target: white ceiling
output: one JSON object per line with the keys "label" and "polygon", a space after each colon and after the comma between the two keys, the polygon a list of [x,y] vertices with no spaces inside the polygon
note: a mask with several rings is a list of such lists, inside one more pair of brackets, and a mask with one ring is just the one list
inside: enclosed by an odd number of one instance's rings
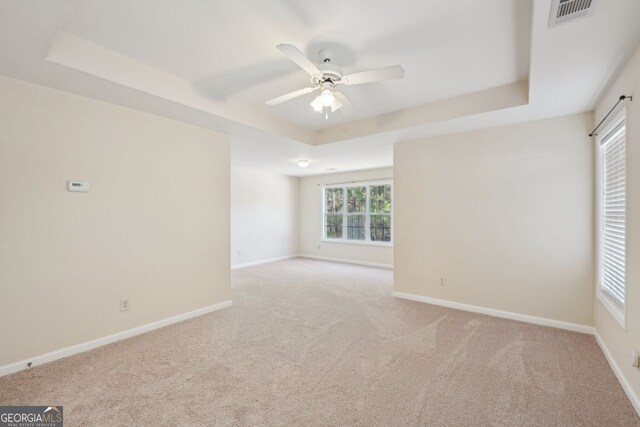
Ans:
{"label": "white ceiling", "polygon": [[[314,129],[324,128],[350,120],[377,115],[441,99],[515,82],[527,78],[531,14],[530,1],[516,0],[451,1],[447,0],[403,0],[401,8],[395,2],[327,0],[320,2],[288,0],[196,1],[183,2],[150,0],[84,0],[76,4],[66,22],[66,30],[82,38],[168,72],[197,85],[212,96],[231,98],[274,113],[298,125]],[[274,48],[281,43],[294,43],[315,62],[319,49],[333,48],[336,63],[346,72],[355,72],[400,63],[406,70],[405,79],[342,89],[356,107],[353,116],[335,115],[326,120],[320,113],[312,114],[309,104],[315,95],[311,94],[278,106],[265,106],[265,100],[309,86],[309,76]]]}
{"label": "white ceiling", "polygon": [[[230,133],[233,165],[292,175],[327,173],[326,169],[352,170],[392,165],[392,143],[429,136],[592,110],[599,95],[640,42],[640,0],[598,1],[594,16],[550,29],[546,28],[551,0],[442,0],[406,0],[400,8],[395,2],[365,0],[310,2],[291,0],[199,1],[129,0],[47,0],[0,1],[0,73]],[[276,107],[265,106],[264,100],[307,86],[308,76],[274,48],[278,43],[293,43],[313,58],[320,48],[334,48],[336,61],[348,72],[401,63],[406,71],[406,79],[344,88],[357,110],[352,116],[337,115],[326,120],[310,109],[308,97]],[[517,87],[525,88],[524,94],[512,93],[504,103],[491,104],[496,95]],[[310,168],[298,169],[294,161],[303,157],[312,161]]]}

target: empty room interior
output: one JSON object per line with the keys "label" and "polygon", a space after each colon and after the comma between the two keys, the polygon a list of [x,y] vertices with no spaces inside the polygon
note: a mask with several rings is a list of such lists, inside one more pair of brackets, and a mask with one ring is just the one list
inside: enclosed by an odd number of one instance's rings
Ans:
{"label": "empty room interior", "polygon": [[640,80],[640,0],[408,0],[404,1],[208,0],[0,0],[0,426],[184,425],[265,426],[640,426]]}

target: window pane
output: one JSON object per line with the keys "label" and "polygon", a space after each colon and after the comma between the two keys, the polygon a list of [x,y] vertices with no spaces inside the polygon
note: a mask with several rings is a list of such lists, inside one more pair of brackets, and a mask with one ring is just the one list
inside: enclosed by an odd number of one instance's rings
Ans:
{"label": "window pane", "polygon": [[365,240],[365,215],[364,214],[360,215],[347,215],[347,239],[352,240]]}
{"label": "window pane", "polygon": [[370,213],[391,213],[391,185],[378,185],[376,186],[370,186]]}
{"label": "window pane", "polygon": [[387,214],[378,214],[376,215],[371,215],[370,220],[370,235],[371,241],[391,242],[391,216]]}
{"label": "window pane", "polygon": [[337,214],[327,214],[325,220],[326,234],[326,238],[342,238],[343,232],[343,217],[341,214],[335,215]]}
{"label": "window pane", "polygon": [[347,213],[364,213],[366,208],[366,187],[355,187],[347,189]]}
{"label": "window pane", "polygon": [[326,206],[326,213],[343,213],[344,195],[344,188],[325,188]]}

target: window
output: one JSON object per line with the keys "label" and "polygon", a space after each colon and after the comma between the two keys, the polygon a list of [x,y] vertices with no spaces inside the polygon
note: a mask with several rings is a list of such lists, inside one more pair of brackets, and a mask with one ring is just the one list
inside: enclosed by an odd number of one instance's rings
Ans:
{"label": "window", "polygon": [[371,241],[382,241],[387,242],[391,241],[391,185],[376,185],[369,187],[369,192],[370,200],[369,204],[370,224],[370,237]]}
{"label": "window", "polygon": [[392,184],[387,182],[374,182],[340,187],[327,187],[324,191],[324,239],[389,245],[392,241]]}
{"label": "window", "polygon": [[607,130],[600,140],[599,172],[600,180],[599,220],[600,224],[599,237],[599,288],[605,304],[620,322],[624,323],[626,272],[626,156],[625,121],[623,117],[614,122]]}
{"label": "window", "polygon": [[346,189],[347,195],[347,231],[346,235],[348,240],[365,240],[366,205],[367,195],[367,187],[351,187]]}
{"label": "window", "polygon": [[326,210],[325,220],[326,236],[328,238],[335,238],[339,239],[343,238],[343,222],[344,188],[332,188],[325,190]]}

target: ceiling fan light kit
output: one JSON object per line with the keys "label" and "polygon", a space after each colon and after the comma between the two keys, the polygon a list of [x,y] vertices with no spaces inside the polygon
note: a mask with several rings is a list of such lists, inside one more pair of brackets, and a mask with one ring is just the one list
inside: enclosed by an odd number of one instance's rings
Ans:
{"label": "ceiling fan light kit", "polygon": [[321,50],[318,57],[319,61],[317,66],[310,60],[295,46],[287,44],[281,44],[276,47],[301,68],[310,74],[312,87],[305,88],[265,101],[269,105],[276,105],[318,90],[322,92],[310,104],[314,111],[325,114],[327,120],[329,112],[334,112],[344,107],[351,111],[353,107],[345,95],[334,89],[341,85],[356,85],[394,79],[400,79],[404,77],[404,69],[398,65],[344,75],[342,69],[330,61],[333,54],[331,50]]}
{"label": "ceiling fan light kit", "polygon": [[322,113],[324,107],[321,102],[320,97],[316,97],[310,104],[312,106],[313,110],[317,112]]}
{"label": "ceiling fan light kit", "polygon": [[334,104],[335,98],[333,92],[329,89],[325,89],[320,96],[320,100],[323,106],[328,107],[332,106],[333,102]]}

